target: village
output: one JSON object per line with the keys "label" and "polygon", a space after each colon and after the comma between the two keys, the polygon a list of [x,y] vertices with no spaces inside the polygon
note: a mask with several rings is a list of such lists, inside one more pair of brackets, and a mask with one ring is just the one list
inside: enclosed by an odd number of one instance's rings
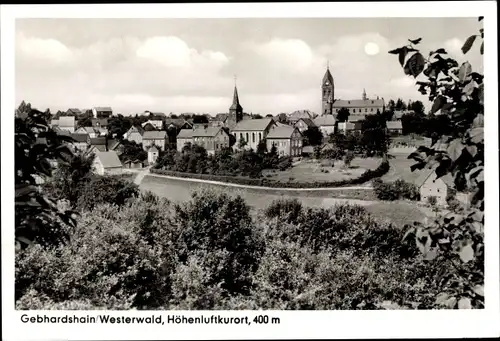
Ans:
{"label": "village", "polygon": [[[180,153],[189,145],[202,146],[211,157],[227,148],[237,151],[248,150],[256,151],[263,145],[266,153],[274,148],[278,156],[291,158],[293,166],[279,173],[267,172],[267,178],[285,182],[289,180],[324,183],[326,187],[338,187],[326,182],[345,180],[359,176],[365,171],[377,168],[381,158],[362,156],[355,146],[338,143],[347,136],[362,140],[364,132],[373,128],[362,128],[367,118],[381,117],[381,128],[384,147],[376,151],[379,157],[385,154],[390,155],[390,169],[381,179],[392,182],[399,180],[414,185],[419,194],[410,200],[419,200],[422,205],[445,208],[450,198],[450,181],[447,177],[437,179],[432,169],[409,173],[411,162],[407,157],[420,146],[431,146],[431,138],[403,130],[402,120],[406,117],[418,116],[412,108],[411,100],[407,105],[399,99],[397,109],[394,101],[386,103],[383,98],[368,98],[365,88],[359,99],[342,100],[334,98],[334,79],[328,67],[321,84],[321,97],[322,111],[320,115],[307,110],[303,110],[266,116],[249,114],[243,111],[236,83],[233,92],[232,102],[227,113],[209,114],[168,115],[164,113],[146,111],[136,117],[141,124],[132,125],[123,133],[123,123],[121,133],[110,130],[110,124],[123,119],[123,115],[115,115],[111,107],[97,107],[85,110],[71,108],[64,112],[58,112],[50,123],[52,128],[71,137],[74,141],[70,146],[76,151],[95,154],[94,166],[97,174],[121,174],[131,170],[152,169],[166,151],[175,150]],[[453,193],[453,197],[466,206],[470,200],[466,193]],[[353,155],[341,167],[338,162],[344,157],[349,148]],[[130,143],[136,146],[135,153],[124,153]],[[423,106],[418,102],[415,107],[423,116]],[[365,185],[372,187],[369,180]],[[380,138],[373,135],[367,138]]]}

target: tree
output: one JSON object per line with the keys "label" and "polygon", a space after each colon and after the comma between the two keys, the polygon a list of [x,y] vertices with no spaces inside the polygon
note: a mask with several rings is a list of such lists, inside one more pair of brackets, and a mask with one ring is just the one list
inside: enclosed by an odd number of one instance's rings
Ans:
{"label": "tree", "polygon": [[[440,216],[432,223],[426,226],[418,223],[413,227],[408,229],[407,236],[415,236],[416,244],[427,259],[442,264],[443,270],[439,284],[441,293],[436,297],[436,306],[446,306],[450,308],[484,308],[484,139],[483,132],[484,110],[484,76],[472,70],[472,66],[468,61],[459,65],[457,61],[447,56],[446,50],[442,48],[429,52],[429,57],[425,58],[416,45],[421,42],[420,38],[416,40],[409,40],[411,44],[389,51],[389,53],[398,55],[406,75],[416,78],[422,74],[426,79],[415,83],[419,86],[419,92],[427,96],[433,104],[429,114],[439,113],[448,117],[453,128],[449,133],[434,141],[431,147],[421,147],[409,156],[417,162],[410,169],[422,169],[430,163],[437,163],[436,173],[439,178],[449,173],[455,179],[455,187],[460,179],[466,179],[467,188],[473,195],[470,208],[461,213],[453,212]],[[464,54],[468,53],[476,41],[484,38],[484,31],[482,27],[478,33],[467,38],[461,50]],[[481,55],[484,50],[483,39],[479,48]]]}
{"label": "tree", "polygon": [[341,108],[337,114],[337,122],[345,122],[347,121],[350,114],[349,110],[346,108]]}
{"label": "tree", "polygon": [[262,115],[258,114],[254,114],[256,115],[253,115],[253,119],[262,119],[263,118]]}
{"label": "tree", "polygon": [[399,97],[394,107],[395,110],[406,110],[407,108],[407,107],[406,103],[401,99]]}
{"label": "tree", "polygon": [[274,116],[271,114],[267,114],[266,116],[267,118],[271,118]]}
{"label": "tree", "polygon": [[193,118],[193,122],[194,124],[198,124],[209,123],[208,120],[208,118],[204,115],[194,115]]}
{"label": "tree", "polygon": [[347,151],[345,155],[344,156],[344,164],[346,168],[350,168],[352,162],[354,158],[354,153],[351,151]]}
{"label": "tree", "polygon": [[243,149],[247,144],[247,141],[244,139],[240,139],[239,144],[238,142],[238,147],[239,149]]}
{"label": "tree", "polygon": [[425,109],[424,104],[420,101],[418,100],[413,102],[408,106],[408,110],[412,110],[413,111],[418,115],[425,115]]}
{"label": "tree", "polygon": [[261,140],[258,145],[257,149],[257,153],[262,155],[266,153],[267,151],[267,147],[266,140]]}
{"label": "tree", "polygon": [[361,141],[364,148],[368,156],[374,155],[375,154],[380,155],[384,155],[387,153],[390,141],[390,139],[386,131],[386,122],[385,117],[381,114],[377,115],[367,115],[364,120],[362,124],[362,137]]}
{"label": "tree", "polygon": [[323,140],[323,134],[321,130],[317,127],[309,127],[308,129],[303,132],[304,140],[304,146],[309,146],[307,145],[314,146],[321,145]]}
{"label": "tree", "polygon": [[44,245],[53,245],[66,241],[69,235],[69,229],[75,226],[75,212],[70,210],[61,210],[57,205],[55,198],[50,197],[40,184],[38,179],[50,179],[54,168],[52,162],[56,162],[61,165],[67,163],[72,159],[73,154],[66,144],[75,141],[70,137],[58,134],[48,126],[48,113],[44,113],[32,108],[30,104],[23,104],[16,110],[15,129],[15,229],[16,247],[24,247],[34,242]]}
{"label": "tree", "polygon": [[392,100],[389,100],[387,107],[389,111],[394,112],[396,106],[396,102],[395,104],[394,100],[390,99]]}

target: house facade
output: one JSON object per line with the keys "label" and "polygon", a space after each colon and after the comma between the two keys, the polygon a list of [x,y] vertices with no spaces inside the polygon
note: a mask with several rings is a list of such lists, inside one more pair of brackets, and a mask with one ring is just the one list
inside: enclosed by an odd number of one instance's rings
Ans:
{"label": "house facade", "polygon": [[74,133],[70,136],[75,140],[72,144],[74,152],[75,151],[80,151],[84,152],[85,151],[89,148],[90,144],[90,137],[88,134]]}
{"label": "house facade", "polygon": [[150,165],[155,164],[159,156],[159,150],[154,145],[148,149],[148,164]]}
{"label": "house facade", "polygon": [[97,174],[102,175],[117,175],[123,173],[123,166],[117,155],[114,151],[101,152],[97,151],[99,152],[95,152],[95,158],[93,164],[94,170]]}
{"label": "house facade", "polygon": [[124,134],[123,138],[129,141],[133,141],[138,144],[141,144],[143,141],[143,137],[144,131],[141,127],[133,126]]}
{"label": "house facade", "polygon": [[149,148],[150,147],[154,145],[161,150],[165,150],[166,140],[167,140],[167,136],[165,131],[145,131],[142,137],[142,142],[144,150],[148,150]]}
{"label": "house facade", "polygon": [[275,128],[270,131],[266,138],[266,145],[267,151],[271,150],[274,145],[277,151],[278,155],[283,156],[289,156],[296,157],[302,155],[303,141],[303,137],[298,128],[284,125]]}
{"label": "house facade", "polygon": [[420,196],[420,201],[427,204],[430,197],[436,197],[437,205],[442,206],[446,206],[446,199],[448,192],[448,188],[453,186],[453,180],[449,174],[439,178],[437,178],[437,175],[434,169],[423,169],[420,174],[415,183],[419,190]]}
{"label": "house facade", "polygon": [[300,118],[295,124],[294,126],[302,133],[310,128],[315,127],[317,127],[316,126],[313,120],[309,118]]}
{"label": "house facade", "polygon": [[290,124],[294,125],[298,120],[302,118],[307,119],[314,119],[314,114],[308,110],[298,110],[293,112],[288,115],[287,120]]}
{"label": "house facade", "polygon": [[335,132],[336,121],[333,115],[324,115],[317,117],[314,121],[314,123],[319,129],[322,133],[324,138]]}
{"label": "house facade", "polygon": [[66,131],[70,133],[74,133],[76,124],[74,116],[61,116],[58,121],[58,127],[62,130]]}
{"label": "house facade", "polygon": [[77,134],[86,134],[92,138],[94,138],[99,137],[100,133],[100,132],[93,127],[80,127],[74,132]]}
{"label": "house facade", "polygon": [[148,120],[142,124],[142,128],[145,128],[148,124],[152,125],[155,129],[160,130],[161,130],[163,125],[163,121],[161,120]]}
{"label": "house facade", "polygon": [[230,131],[235,135],[236,139],[235,147],[239,149],[241,145],[241,141],[245,141],[246,145],[245,144],[244,149],[252,149],[256,151],[260,142],[265,139],[270,131],[277,126],[272,118],[265,118],[261,119],[242,120]]}
{"label": "house facade", "polygon": [[111,107],[96,107],[92,108],[92,114],[94,118],[107,118],[111,117],[113,112]]}
{"label": "house facade", "polygon": [[403,132],[402,123],[401,121],[389,121],[385,124],[387,125],[387,130],[390,136],[397,136],[402,135]]}
{"label": "house facade", "polygon": [[335,115],[343,108],[347,109],[349,112],[348,122],[355,122],[364,120],[367,115],[377,114],[377,112],[382,113],[385,109],[385,103],[383,98],[381,99],[377,97],[376,99],[371,99],[367,97],[365,89],[362,95],[362,99],[342,100],[338,99],[332,101],[331,110],[333,115]]}
{"label": "house facade", "polygon": [[202,127],[193,129],[192,134],[192,143],[204,147],[207,151],[207,153],[213,155],[217,151],[230,146],[230,139],[228,133],[221,127],[217,127],[209,126],[207,127]]}
{"label": "house facade", "polygon": [[193,143],[193,130],[191,129],[183,129],[181,130],[180,130],[176,138],[176,147],[177,151],[181,152],[184,147],[187,143]]}

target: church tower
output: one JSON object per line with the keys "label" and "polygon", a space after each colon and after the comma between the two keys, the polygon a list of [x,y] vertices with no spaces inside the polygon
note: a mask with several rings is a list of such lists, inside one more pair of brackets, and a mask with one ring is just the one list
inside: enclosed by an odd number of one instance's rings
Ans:
{"label": "church tower", "polygon": [[332,115],[333,113],[332,107],[334,99],[334,81],[332,76],[329,70],[329,65],[327,65],[327,69],[322,82],[322,110],[321,115]]}
{"label": "church tower", "polygon": [[363,89],[362,99],[365,101],[368,100],[367,96],[366,91],[367,90]]}
{"label": "church tower", "polygon": [[226,126],[231,129],[239,122],[243,119],[243,109],[239,102],[239,99],[236,84],[235,84],[232,104],[229,109],[229,113],[226,123],[227,121]]}

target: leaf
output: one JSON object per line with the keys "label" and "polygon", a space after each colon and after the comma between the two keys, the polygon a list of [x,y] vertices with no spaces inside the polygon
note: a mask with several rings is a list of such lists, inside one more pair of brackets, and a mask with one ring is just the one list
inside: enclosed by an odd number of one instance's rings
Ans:
{"label": "leaf", "polygon": [[482,21],[484,18],[484,16],[479,16],[478,19],[478,21]]}
{"label": "leaf", "polygon": [[469,131],[469,136],[472,143],[479,143],[484,142],[484,129],[481,127],[476,127],[478,128],[474,128]]}
{"label": "leaf", "polygon": [[422,39],[423,38],[418,38],[414,40],[410,40],[409,38],[409,42],[416,45],[419,44]]}
{"label": "leaf", "polygon": [[424,69],[425,65],[425,60],[422,54],[418,52],[411,56],[407,62],[405,67],[408,67],[411,75],[416,78]]}
{"label": "leaf", "polygon": [[461,156],[464,146],[460,140],[461,139],[455,139],[448,145],[447,152],[449,156],[452,161],[455,161]]}
{"label": "leaf", "polygon": [[448,308],[453,309],[456,305],[457,301],[456,297],[450,297],[445,303],[445,304]]}
{"label": "leaf", "polygon": [[28,195],[29,194],[33,192],[36,192],[37,188],[35,186],[28,184],[18,184],[20,185],[16,185],[15,192],[15,197],[17,198]]}
{"label": "leaf", "polygon": [[445,293],[440,293],[436,298],[435,304],[440,305],[446,305],[447,302],[449,298],[449,294]]}
{"label": "leaf", "polygon": [[464,55],[465,54],[471,49],[471,48],[477,36],[476,35],[472,35],[467,39],[461,49]]}
{"label": "leaf", "polygon": [[433,114],[440,110],[442,106],[446,103],[446,99],[445,97],[440,95],[434,101],[433,105],[431,109],[430,114]]}
{"label": "leaf", "polygon": [[413,228],[409,228],[404,235],[402,239],[402,241],[406,240],[411,233],[412,235],[415,231],[415,229]]}
{"label": "leaf", "polygon": [[410,166],[410,169],[412,172],[416,170],[420,170],[424,168],[426,164],[424,163],[426,162],[419,162],[421,163],[414,164]]}
{"label": "leaf", "polygon": [[484,285],[476,285],[472,290],[478,295],[484,297]]}
{"label": "leaf", "polygon": [[464,62],[461,66],[459,70],[459,74],[458,75],[460,82],[465,82],[466,78],[472,71],[472,67],[470,63],[468,62]]}
{"label": "leaf", "polygon": [[437,249],[433,248],[435,249],[430,250],[426,253],[425,254],[424,258],[426,259],[424,260],[429,260],[429,261],[433,260],[437,257],[438,253],[437,254]]}
{"label": "leaf", "polygon": [[405,58],[408,53],[408,48],[406,47],[404,47],[400,50],[399,55],[399,61],[402,67],[403,65],[404,67],[404,62]]}
{"label": "leaf", "polygon": [[458,309],[470,309],[472,308],[470,299],[466,297],[464,297],[460,299],[458,303]]}
{"label": "leaf", "polygon": [[466,84],[462,91],[462,93],[463,93],[468,96],[472,95],[473,92],[476,87],[476,85],[474,81],[472,79],[470,82]]}
{"label": "leaf", "polygon": [[483,55],[484,53],[484,41],[483,41],[480,47],[480,54]]}
{"label": "leaf", "polygon": [[446,50],[443,48],[439,48],[439,49],[434,52],[434,53],[439,54],[447,54]]}
{"label": "leaf", "polygon": [[399,48],[395,49],[387,52],[390,54],[399,54],[402,49],[403,48]]}
{"label": "leaf", "polygon": [[483,83],[479,85],[478,90],[478,95],[479,101],[481,105],[484,105],[484,87]]}
{"label": "leaf", "polygon": [[474,145],[470,145],[466,146],[466,149],[471,156],[474,157],[477,155],[477,147]]}
{"label": "leaf", "polygon": [[471,244],[468,244],[462,248],[459,253],[460,259],[465,263],[469,262],[470,261],[474,258],[474,252],[472,248]]}

